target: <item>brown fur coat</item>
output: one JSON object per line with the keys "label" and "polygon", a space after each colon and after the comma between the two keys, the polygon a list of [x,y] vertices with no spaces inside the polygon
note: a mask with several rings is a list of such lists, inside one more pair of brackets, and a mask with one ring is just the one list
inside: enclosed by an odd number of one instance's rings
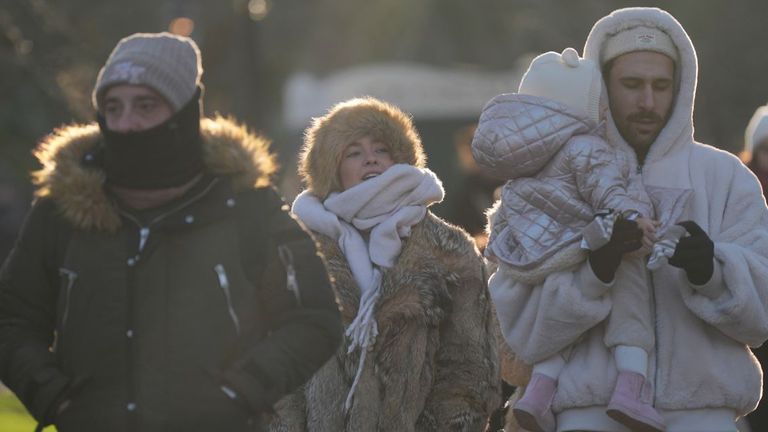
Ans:
{"label": "brown fur coat", "polygon": [[[278,403],[271,427],[273,432],[380,431],[483,431],[488,416],[500,403],[500,375],[494,323],[481,258],[471,239],[464,232],[429,214],[415,226],[394,267],[384,271],[381,297],[376,311],[379,333],[374,348],[369,354],[349,413],[344,415],[343,406],[358,367],[359,352],[347,353],[346,345],[304,386]],[[345,326],[353,320],[359,303],[359,291],[345,258],[337,244],[329,238],[317,235],[320,247],[326,258],[329,273],[334,280]]]}

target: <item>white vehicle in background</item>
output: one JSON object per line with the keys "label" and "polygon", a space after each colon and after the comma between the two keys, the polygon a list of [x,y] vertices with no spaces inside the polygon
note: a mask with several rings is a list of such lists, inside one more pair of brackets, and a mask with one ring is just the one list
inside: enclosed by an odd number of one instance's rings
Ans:
{"label": "white vehicle in background", "polygon": [[[314,117],[322,116],[333,104],[355,97],[370,96],[392,103],[412,115],[428,156],[428,165],[443,182],[447,194],[444,202],[433,207],[435,212],[449,221],[463,225],[453,210],[465,206],[460,197],[464,192],[466,183],[474,168],[469,148],[475,124],[485,103],[498,94],[515,92],[523,70],[492,71],[469,67],[444,68],[416,63],[376,63],[350,67],[320,78],[302,72],[293,74],[288,80],[284,90],[283,107],[283,123],[291,138],[281,150],[285,177],[282,182],[282,191],[289,200],[300,188],[295,173],[296,155],[301,143],[301,134]],[[488,207],[493,198],[473,195],[479,202],[472,207]]]}

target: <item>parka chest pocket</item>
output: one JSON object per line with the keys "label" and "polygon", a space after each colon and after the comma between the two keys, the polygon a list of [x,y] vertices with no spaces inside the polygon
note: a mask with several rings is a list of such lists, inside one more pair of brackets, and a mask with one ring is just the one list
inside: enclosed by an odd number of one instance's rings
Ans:
{"label": "parka chest pocket", "polygon": [[70,311],[73,293],[78,276],[76,271],[62,267],[59,270],[60,279],[59,306],[58,311],[60,331],[65,328],[69,318]]}
{"label": "parka chest pocket", "polygon": [[240,337],[241,327],[240,319],[236,310],[235,311],[233,296],[229,278],[224,265],[219,263],[219,264],[214,265],[213,269],[216,274],[217,281],[225,302],[225,306],[230,319],[232,322],[236,335]]}
{"label": "parka chest pocket", "polygon": [[285,241],[277,244],[276,256],[271,259],[265,269],[262,281],[263,289],[267,293],[268,300],[264,300],[270,305],[269,314],[274,317],[279,316],[292,308],[312,307],[318,305],[327,305],[334,308],[336,302],[331,290],[309,289],[323,283],[330,284],[327,280],[327,271],[322,260],[318,255],[314,241],[307,238]]}

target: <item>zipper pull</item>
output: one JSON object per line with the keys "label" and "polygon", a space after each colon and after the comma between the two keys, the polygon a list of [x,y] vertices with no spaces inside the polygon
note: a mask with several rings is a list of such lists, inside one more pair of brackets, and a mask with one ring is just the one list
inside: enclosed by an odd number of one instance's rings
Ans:
{"label": "zipper pull", "polygon": [[297,301],[297,305],[301,307],[301,297],[294,267],[292,254],[289,248],[284,245],[278,246],[279,257],[283,264],[286,270],[286,277],[287,289],[292,292]]}
{"label": "zipper pull", "polygon": [[139,243],[139,252],[142,252],[150,233],[150,229],[147,227],[142,227],[139,232],[140,236]]}
{"label": "zipper pull", "polygon": [[224,294],[228,312],[235,328],[236,334],[240,336],[240,322],[236,312],[233,306],[229,282],[223,264],[216,264],[214,267],[214,271],[216,272],[220,286]]}
{"label": "zipper pull", "polygon": [[223,265],[219,264],[218,264],[214,266],[214,269],[217,274],[219,281],[220,286],[225,289],[228,289],[229,287],[228,279],[226,273],[225,273]]}

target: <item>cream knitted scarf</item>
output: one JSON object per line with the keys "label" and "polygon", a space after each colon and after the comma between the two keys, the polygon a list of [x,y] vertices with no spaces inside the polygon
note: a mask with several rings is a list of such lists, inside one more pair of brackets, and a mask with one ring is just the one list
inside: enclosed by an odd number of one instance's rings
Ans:
{"label": "cream knitted scarf", "polygon": [[[381,268],[389,268],[393,266],[402,248],[402,238],[409,236],[412,227],[424,218],[427,207],[442,200],[444,193],[441,182],[432,171],[403,164],[395,164],[380,175],[339,193],[333,193],[323,202],[306,190],[298,195],[293,204],[292,211],[308,228],[337,240],[361,293],[357,315],[345,331],[349,341],[348,354],[359,348],[361,353],[358,369],[345,404],[345,412],[351,408],[354,391],[362,372],[369,347],[374,345],[378,330],[374,314],[381,289]],[[361,232],[370,232],[367,244]]]}

